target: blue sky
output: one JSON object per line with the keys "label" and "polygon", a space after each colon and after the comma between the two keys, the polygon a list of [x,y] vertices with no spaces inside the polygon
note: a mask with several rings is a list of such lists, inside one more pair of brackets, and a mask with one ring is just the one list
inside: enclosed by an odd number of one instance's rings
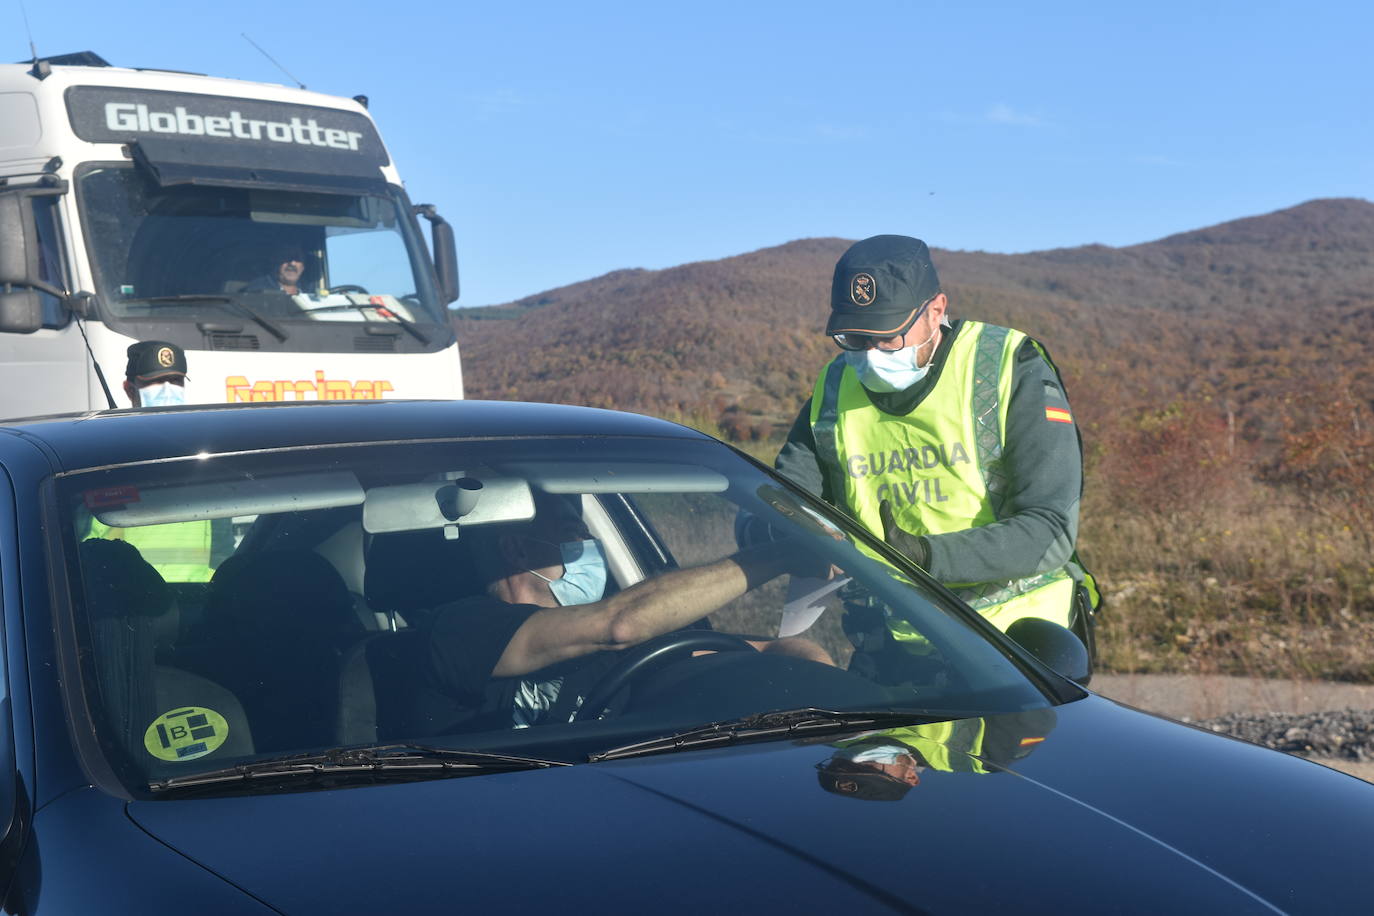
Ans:
{"label": "blue sky", "polygon": [[[1092,243],[1126,245],[1327,196],[1374,197],[1374,120],[1370,116],[1369,36],[1374,33],[1374,5],[1363,3],[983,3],[863,2],[523,3],[238,2],[173,6],[143,1],[23,0],[40,55],[92,49],[117,65],[180,69],[281,83],[287,79],[240,35],[245,32],[311,89],[338,95],[365,94],[414,200],[436,203],[457,229],[465,306],[503,302],[628,266],[654,268],[723,257],[810,236],[920,235],[936,247],[1016,252]],[[8,61],[28,58],[20,0],[0,0],[0,48]]]}

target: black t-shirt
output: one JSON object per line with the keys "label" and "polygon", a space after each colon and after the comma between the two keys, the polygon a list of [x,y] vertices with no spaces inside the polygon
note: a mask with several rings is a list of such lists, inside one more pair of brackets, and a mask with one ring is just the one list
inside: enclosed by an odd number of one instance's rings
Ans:
{"label": "black t-shirt", "polygon": [[615,653],[604,652],[564,661],[518,677],[492,677],[492,672],[511,639],[528,618],[543,608],[533,605],[513,605],[483,594],[437,608],[425,635],[427,644],[421,657],[420,688],[421,720],[441,724],[436,733],[506,729],[568,720],[587,691],[616,660]]}

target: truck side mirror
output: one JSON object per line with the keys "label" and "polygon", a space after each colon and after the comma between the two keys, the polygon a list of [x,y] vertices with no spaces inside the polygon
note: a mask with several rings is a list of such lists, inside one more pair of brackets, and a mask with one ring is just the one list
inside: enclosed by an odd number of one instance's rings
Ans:
{"label": "truck side mirror", "polygon": [[419,204],[413,208],[414,212],[424,217],[431,224],[433,259],[441,296],[445,305],[458,300],[460,291],[458,266],[454,233],[451,224],[438,214],[433,204]]}
{"label": "truck side mirror", "polygon": [[16,193],[0,193],[0,284],[22,284],[29,275],[29,235],[26,229],[24,198]]}
{"label": "truck side mirror", "polygon": [[43,327],[43,313],[40,292],[47,293],[67,302],[69,293],[40,279],[39,245],[32,200],[40,196],[53,196],[66,192],[66,182],[51,181],[32,187],[6,188],[0,182],[0,333],[31,333]]}
{"label": "truck side mirror", "polygon": [[27,281],[31,275],[29,261],[30,246],[25,204],[27,200],[18,193],[0,194],[0,332],[17,333],[31,333],[41,328],[43,321],[41,300],[38,291],[30,287]]}
{"label": "truck side mirror", "polygon": [[0,284],[0,332],[9,333],[31,333],[43,328],[43,313],[41,297],[38,291],[33,288]]}

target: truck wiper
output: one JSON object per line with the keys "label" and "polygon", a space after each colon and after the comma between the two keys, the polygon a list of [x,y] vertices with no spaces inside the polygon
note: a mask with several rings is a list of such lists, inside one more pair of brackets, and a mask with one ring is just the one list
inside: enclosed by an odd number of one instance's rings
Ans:
{"label": "truck wiper", "polygon": [[415,744],[399,743],[386,745],[338,747],[321,752],[291,755],[245,763],[213,771],[149,782],[149,789],[157,794],[183,789],[290,780],[334,779],[359,775],[369,778],[428,779],[568,766],[569,762]]}
{"label": "truck wiper", "polygon": [[198,303],[209,303],[229,306],[245,315],[268,331],[282,343],[289,337],[286,331],[234,297],[217,294],[185,294],[142,298],[137,299],[151,307],[173,307]]}
{"label": "truck wiper", "polygon": [[[428,346],[430,339],[413,322],[386,306],[370,305],[362,305],[350,303],[346,305],[342,304],[334,304],[302,309],[304,313],[357,310],[363,315],[365,319],[370,319],[366,311],[370,309],[383,321],[388,317],[423,344]],[[384,311],[385,315],[380,314]]]}
{"label": "truck wiper", "polygon": [[807,707],[797,709],[754,714],[737,719],[713,723],[686,731],[617,747],[590,755],[588,759],[593,762],[720,746],[740,742],[771,740],[939,722],[974,717],[980,713],[962,711],[906,709],[841,711]]}

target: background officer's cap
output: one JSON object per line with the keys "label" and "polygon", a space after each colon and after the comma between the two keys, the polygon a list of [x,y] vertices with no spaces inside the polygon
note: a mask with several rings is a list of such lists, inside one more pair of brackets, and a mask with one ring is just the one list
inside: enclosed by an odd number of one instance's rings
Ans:
{"label": "background officer's cap", "polygon": [[894,235],[879,235],[853,244],[837,262],[832,283],[831,312],[826,330],[826,334],[859,333],[881,336],[893,336],[904,333],[922,313],[926,305],[942,290],[926,243],[916,238]]}
{"label": "background officer's cap", "polygon": [[187,363],[183,349],[172,343],[154,340],[137,342],[129,346],[127,350],[128,361],[126,371],[126,378],[133,382],[144,383],[166,378],[184,377],[187,373]]}

